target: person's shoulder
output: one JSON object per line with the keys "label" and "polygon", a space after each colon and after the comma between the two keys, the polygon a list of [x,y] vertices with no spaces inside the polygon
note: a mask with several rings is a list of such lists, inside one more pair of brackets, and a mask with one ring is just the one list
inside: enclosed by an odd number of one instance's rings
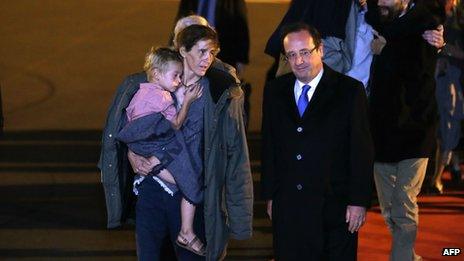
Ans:
{"label": "person's shoulder", "polygon": [[267,85],[272,88],[281,88],[286,87],[290,82],[290,84],[294,84],[296,80],[296,79],[295,75],[291,72],[284,74],[269,81]]}
{"label": "person's shoulder", "polygon": [[139,72],[131,74],[127,76],[126,76],[124,81],[136,83],[137,84],[147,82],[147,77],[145,72]]}
{"label": "person's shoulder", "polygon": [[138,89],[140,83],[144,83],[147,82],[147,78],[145,72],[139,72],[137,73],[131,74],[125,77],[122,82],[119,86],[117,92],[120,93],[124,93],[128,91],[128,89],[136,88]]}
{"label": "person's shoulder", "polygon": [[434,7],[432,7],[426,3],[420,1],[416,3],[406,15],[407,19],[405,19],[406,23],[415,25],[419,24],[425,29],[434,29],[440,22],[442,14],[437,13],[435,9],[430,9]]}
{"label": "person's shoulder", "polygon": [[339,91],[346,92],[355,92],[364,91],[364,89],[363,84],[359,81],[349,76],[343,74],[334,70],[327,66],[325,66],[324,69],[324,74],[326,74],[326,78],[328,79],[329,84],[339,87],[337,88]]}
{"label": "person's shoulder", "polygon": [[228,87],[233,84],[237,83],[235,72],[235,69],[229,65],[224,63],[220,61],[215,61],[214,66],[212,65],[208,70],[205,76],[211,81],[217,82],[222,84],[226,84],[227,86]]}

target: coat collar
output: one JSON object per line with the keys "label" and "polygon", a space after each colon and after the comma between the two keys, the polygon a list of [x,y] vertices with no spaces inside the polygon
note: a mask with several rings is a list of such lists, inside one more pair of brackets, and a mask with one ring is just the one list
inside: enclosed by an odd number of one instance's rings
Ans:
{"label": "coat collar", "polygon": [[323,104],[329,100],[333,92],[333,88],[330,87],[335,84],[336,78],[337,78],[334,71],[331,68],[324,64],[324,72],[320,81],[311,100],[302,117],[299,116],[299,114],[296,102],[295,103],[294,88],[296,78],[293,73],[287,74],[283,80],[284,92],[284,97],[288,112],[296,122],[303,121]]}
{"label": "coat collar", "polygon": [[226,72],[213,67],[211,67],[205,75],[209,82],[211,96],[214,102],[214,103],[218,103],[219,100],[223,93],[230,89],[229,99],[231,98],[236,94],[240,92],[237,88],[229,88],[233,86],[238,87],[235,80],[231,75]]}

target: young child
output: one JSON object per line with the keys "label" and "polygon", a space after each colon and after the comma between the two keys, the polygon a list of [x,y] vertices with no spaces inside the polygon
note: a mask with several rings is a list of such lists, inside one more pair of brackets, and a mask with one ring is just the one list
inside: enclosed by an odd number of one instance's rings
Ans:
{"label": "young child", "polygon": [[[130,151],[148,158],[155,155],[161,162],[161,166],[166,170],[160,171],[161,167],[152,171],[150,175],[163,187],[165,191],[172,195],[179,189],[183,196],[181,203],[181,229],[177,238],[177,244],[199,255],[205,256],[205,248],[202,242],[198,239],[193,230],[193,222],[196,205],[202,201],[203,194],[202,189],[201,170],[192,161],[186,144],[180,130],[186,118],[189,108],[193,101],[203,94],[199,84],[187,89],[184,96],[182,105],[178,112],[173,98],[173,94],[181,84],[182,68],[182,61],[178,52],[168,48],[160,47],[152,48],[146,56],[144,68],[149,82],[140,84],[140,88],[134,96],[126,110],[128,122],[118,135],[118,139],[127,144]],[[134,192],[138,194],[137,187],[145,177],[138,174],[134,181]]]}

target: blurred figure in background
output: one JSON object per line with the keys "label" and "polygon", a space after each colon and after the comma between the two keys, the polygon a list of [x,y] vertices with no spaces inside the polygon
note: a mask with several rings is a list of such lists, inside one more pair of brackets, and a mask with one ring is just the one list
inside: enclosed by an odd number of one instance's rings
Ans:
{"label": "blurred figure in background", "polygon": [[356,20],[356,11],[359,10],[358,0],[353,0],[349,1],[343,0],[292,0],[290,4],[289,9],[276,29],[270,37],[265,48],[265,53],[271,56],[275,59],[275,63],[268,73],[266,80],[270,80],[276,77],[284,74],[290,72],[290,68],[285,61],[284,57],[280,55],[283,47],[280,41],[280,36],[283,26],[297,22],[302,22],[314,26],[320,33],[323,39],[324,53],[323,61],[333,69],[339,72],[344,73],[350,69],[354,43]]}
{"label": "blurred figure in background", "polygon": [[221,48],[218,58],[224,62],[233,66],[237,69],[240,78],[243,76],[244,65],[249,64],[249,49],[250,43],[245,0],[181,0],[177,14],[176,21],[188,15],[196,14],[205,17],[210,26],[215,28],[218,34],[219,41]]}
{"label": "blurred figure in background", "polygon": [[205,18],[210,26],[214,27],[218,34],[221,50],[217,57],[222,61],[234,67],[237,72],[237,76],[241,79],[243,91],[245,95],[244,105],[247,127],[250,110],[250,97],[252,89],[250,84],[243,79],[244,75],[245,67],[249,62],[249,55],[250,43],[246,4],[244,0],[181,0],[177,14],[176,21],[189,15],[196,14]]}
{"label": "blurred figure in background", "polygon": [[453,155],[453,151],[459,143],[461,135],[461,121],[464,117],[463,105],[462,78],[462,71],[464,62],[462,18],[459,7],[463,4],[457,0],[443,0],[446,13],[445,30],[445,40],[447,43],[440,53],[436,68],[436,95],[440,119],[438,133],[438,141],[435,172],[430,182],[432,192],[441,194],[443,191],[443,184],[441,180],[442,174],[446,166],[452,163],[451,171],[455,180],[460,181],[459,158],[457,154]]}

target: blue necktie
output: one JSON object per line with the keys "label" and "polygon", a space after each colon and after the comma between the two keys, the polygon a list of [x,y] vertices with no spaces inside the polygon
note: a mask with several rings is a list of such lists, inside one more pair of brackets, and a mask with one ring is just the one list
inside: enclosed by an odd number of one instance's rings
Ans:
{"label": "blue necktie", "polygon": [[308,95],[307,95],[310,88],[310,86],[308,85],[304,85],[302,89],[302,92],[298,100],[297,105],[300,116],[301,117],[302,117],[307,107],[309,102],[308,97]]}

